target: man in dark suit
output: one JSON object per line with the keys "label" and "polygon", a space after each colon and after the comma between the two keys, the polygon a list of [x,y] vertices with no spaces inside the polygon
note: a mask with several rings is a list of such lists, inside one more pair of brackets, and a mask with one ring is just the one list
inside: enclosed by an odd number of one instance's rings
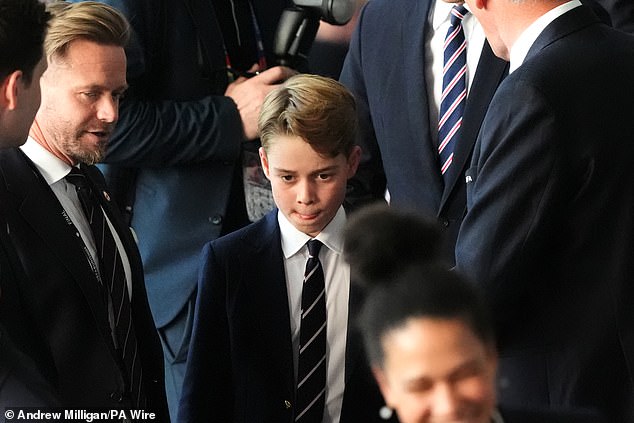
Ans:
{"label": "man in dark suit", "polygon": [[[256,137],[257,115],[264,96],[291,73],[288,68],[274,67],[273,39],[280,15],[291,0],[263,0],[241,1],[219,0],[102,0],[121,11],[129,20],[134,33],[127,49],[129,89],[121,103],[120,118],[109,145],[101,168],[138,236],[149,301],[164,349],[167,393],[173,419],[176,414],[190,338],[200,251],[205,243],[249,223],[244,198],[241,148],[253,145],[251,154],[257,159],[257,146],[250,141]],[[227,69],[227,57],[232,69],[238,72],[248,71],[258,61],[261,71],[265,64],[272,68],[253,78],[239,78],[231,85]],[[260,36],[263,50],[256,48]]]}
{"label": "man in dark suit", "polygon": [[[349,268],[342,258],[342,231],[346,216],[343,206],[347,180],[354,174],[360,155],[359,147],[354,145],[356,122],[354,99],[342,85],[333,80],[317,76],[299,75],[291,78],[265,100],[260,119],[262,146],[260,154],[264,170],[272,185],[273,195],[278,208],[251,225],[208,244],[204,250],[192,341],[179,412],[180,422],[264,423],[292,422],[343,423],[380,421],[378,411],[384,403],[363,357],[359,336],[351,327],[360,297],[350,286]],[[308,253],[314,243],[321,243],[320,251]],[[320,263],[315,267],[309,266],[316,260]]]}
{"label": "man in dark suit", "polygon": [[13,0],[2,0],[0,12],[0,71],[0,148],[16,147],[23,144],[28,134],[29,127],[38,108],[40,93],[39,80],[46,67],[46,60],[43,56],[43,42],[49,17],[43,6],[31,0],[24,2]]}
{"label": "man in dark suit", "polygon": [[634,320],[632,304],[634,300],[634,192],[632,188],[634,152],[634,109],[630,106],[634,93],[634,38],[599,23],[589,9],[577,2],[538,0],[530,2],[499,0],[468,0],[472,10],[479,19],[496,54],[510,60],[510,74],[496,92],[481,128],[471,166],[466,175],[468,211],[458,237],[456,252],[457,268],[482,286],[493,308],[500,346],[501,399],[505,402],[594,407],[605,413],[611,422],[631,422],[634,418],[634,343]]}
{"label": "man in dark suit", "polygon": [[[53,17],[45,45],[48,67],[41,79],[42,101],[31,130],[31,136],[24,146],[0,152],[0,202],[3,207],[7,234],[15,251],[8,257],[16,277],[11,281],[3,280],[0,319],[10,337],[33,361],[55,391],[62,405],[69,408],[143,409],[155,413],[159,421],[168,421],[164,390],[161,348],[151,317],[144,286],[140,258],[131,234],[112,202],[100,172],[92,165],[102,154],[118,114],[118,99],[126,88],[124,47],[129,33],[125,18],[108,6],[91,3],[76,5],[59,2],[48,5]],[[79,182],[72,182],[64,177],[70,172],[78,172]]]}
{"label": "man in dark suit", "polygon": [[455,239],[465,211],[466,198],[464,180],[464,171],[468,165],[479,128],[494,91],[507,72],[507,63],[494,56],[476,19],[469,13],[463,19],[463,28],[466,41],[467,97],[461,125],[455,138],[452,164],[442,176],[438,150],[439,114],[443,74],[443,44],[450,25],[450,14],[454,4],[440,0],[380,0],[369,2],[361,12],[340,79],[353,93],[357,99],[361,130],[359,140],[364,155],[359,170],[351,182],[351,190],[347,198],[351,202],[382,198],[388,188],[391,205],[414,209],[425,215],[436,216],[445,231],[443,254],[446,261],[453,263]]}
{"label": "man in dark suit", "polygon": [[[43,4],[35,0],[0,0],[0,81],[1,90],[0,117],[0,149],[15,147],[23,144],[27,137],[29,128],[39,106],[40,90],[39,79],[46,66],[46,60],[43,56],[43,43],[46,32],[49,16]],[[9,338],[0,321],[0,409],[12,406],[51,406],[57,404],[52,393],[52,388],[46,384],[32,360],[21,352]],[[2,294],[2,287],[14,282],[15,275],[10,265],[8,250],[13,248],[5,229],[0,232],[0,298]],[[0,228],[6,228],[3,207],[0,203]]]}

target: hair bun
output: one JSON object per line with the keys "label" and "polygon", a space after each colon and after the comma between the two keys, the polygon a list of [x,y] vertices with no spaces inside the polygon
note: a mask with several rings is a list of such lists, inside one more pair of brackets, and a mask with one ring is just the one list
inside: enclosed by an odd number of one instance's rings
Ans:
{"label": "hair bun", "polygon": [[438,225],[433,221],[423,217],[420,213],[388,206],[384,204],[375,204],[361,209],[357,212],[353,213],[348,222],[344,234],[344,248],[346,259],[351,265],[351,278],[353,282],[368,286],[389,283],[392,276],[413,265],[422,264],[438,260],[438,247],[440,243],[440,231]]}

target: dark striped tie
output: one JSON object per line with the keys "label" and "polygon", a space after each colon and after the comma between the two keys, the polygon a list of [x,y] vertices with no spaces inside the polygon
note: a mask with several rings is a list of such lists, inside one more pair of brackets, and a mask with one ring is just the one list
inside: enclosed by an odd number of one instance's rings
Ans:
{"label": "dark striped tie", "polygon": [[302,293],[300,335],[300,347],[298,365],[297,398],[297,413],[294,421],[301,423],[321,423],[323,418],[325,401],[326,381],[326,307],[324,273],[318,255],[323,243],[317,240],[310,240],[307,244],[309,252],[304,278]]}
{"label": "dark striped tie", "polygon": [[451,11],[451,24],[446,36],[444,44],[444,56],[443,79],[438,130],[438,149],[442,175],[445,175],[452,163],[456,135],[461,125],[467,93],[466,73],[467,67],[466,43],[462,23],[464,16],[469,13],[463,5],[455,5]]}
{"label": "dark striped tie", "polygon": [[146,399],[143,393],[142,384],[142,370],[137,347],[137,342],[132,321],[131,309],[126,280],[122,260],[100,204],[97,195],[92,189],[85,175],[80,169],[73,167],[65,179],[75,186],[82,207],[92,231],[97,250],[101,278],[103,286],[107,288],[113,313],[116,348],[124,365],[128,378],[126,387],[131,397],[132,405],[138,408],[144,408],[146,404]]}

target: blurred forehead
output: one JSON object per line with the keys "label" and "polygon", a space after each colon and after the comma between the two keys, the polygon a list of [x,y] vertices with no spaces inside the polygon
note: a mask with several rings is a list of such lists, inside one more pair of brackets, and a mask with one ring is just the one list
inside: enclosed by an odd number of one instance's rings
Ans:
{"label": "blurred forehead", "polygon": [[392,369],[409,373],[416,372],[428,375],[432,377],[441,376],[466,363],[486,359],[489,349],[472,331],[469,326],[460,319],[436,319],[424,317],[410,318],[405,324],[392,330],[383,338],[382,342],[385,355],[385,364],[386,370]]}

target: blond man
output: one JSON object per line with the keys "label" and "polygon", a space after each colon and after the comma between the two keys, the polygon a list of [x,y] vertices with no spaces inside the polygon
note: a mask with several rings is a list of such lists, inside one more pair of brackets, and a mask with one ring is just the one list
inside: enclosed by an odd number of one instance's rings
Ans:
{"label": "blond man", "polygon": [[124,410],[126,419],[133,419],[130,409],[154,413],[158,421],[167,421],[160,344],[153,325],[144,288],[140,258],[130,231],[123,225],[100,172],[92,165],[100,159],[118,116],[118,100],[127,87],[125,48],[130,27],[121,14],[110,7],[94,2],[75,4],[54,1],[48,7],[53,16],[45,43],[48,66],[41,79],[42,101],[32,126],[30,136],[24,147],[6,150],[0,154],[0,202],[5,203],[8,232],[17,251],[10,264],[19,270],[17,283],[3,288],[1,316],[9,334],[33,359],[54,388],[62,406],[76,408],[100,408]]}

